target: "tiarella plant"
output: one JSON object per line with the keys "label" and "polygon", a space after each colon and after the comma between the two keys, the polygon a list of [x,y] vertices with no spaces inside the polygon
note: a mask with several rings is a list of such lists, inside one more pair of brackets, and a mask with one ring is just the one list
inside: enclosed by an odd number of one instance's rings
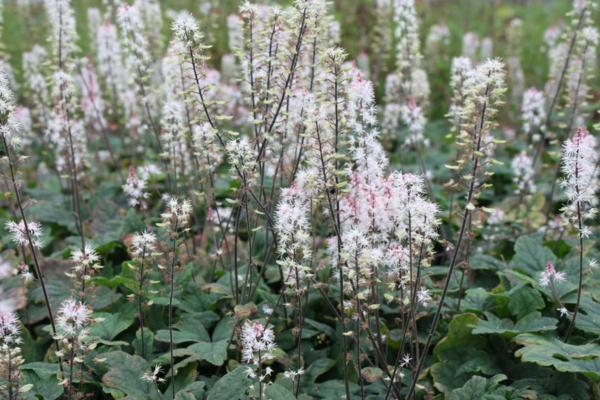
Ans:
{"label": "tiarella plant", "polygon": [[326,0],[199,2],[145,0],[78,2],[67,0],[23,1],[5,2],[0,17],[0,194],[3,239],[0,248],[0,399],[147,399],[151,400],[284,399],[591,399],[597,394],[600,380],[597,220],[598,168],[597,130],[597,6],[594,0],[557,1],[552,7],[534,2],[432,2],[393,0],[330,2]]}

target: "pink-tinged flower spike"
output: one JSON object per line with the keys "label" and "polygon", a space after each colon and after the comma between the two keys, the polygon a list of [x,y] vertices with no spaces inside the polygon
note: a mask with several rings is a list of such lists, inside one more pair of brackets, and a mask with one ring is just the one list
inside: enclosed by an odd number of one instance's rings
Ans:
{"label": "pink-tinged flower spike", "polygon": [[135,167],[130,166],[128,175],[127,179],[125,183],[122,187],[124,193],[128,199],[129,206],[134,207],[138,207],[141,209],[145,209],[147,206],[146,201],[150,195],[147,191],[147,181],[137,174]]}
{"label": "pink-tinged flower spike", "polygon": [[256,373],[253,368],[248,368],[247,373],[248,377],[258,380],[258,394],[254,393],[256,389],[253,384],[250,388],[251,393],[257,398],[264,398],[264,391],[267,378],[271,375],[272,371],[270,367],[263,368],[263,363],[271,359],[270,353],[275,347],[275,338],[273,330],[269,328],[257,321],[254,322],[246,321],[242,329],[241,335],[242,355],[242,360],[247,363],[253,365],[256,369]]}
{"label": "pink-tinged flower spike", "polygon": [[566,279],[566,274],[563,272],[558,272],[551,261],[547,261],[546,268],[540,275],[539,282],[540,286],[546,287],[550,285],[554,285],[556,283],[564,282]]}
{"label": "pink-tinged flower spike", "polygon": [[463,35],[462,44],[462,51],[461,55],[468,58],[473,62],[477,62],[478,60],[477,54],[480,48],[480,38],[476,33],[472,32],[467,32]]}
{"label": "pink-tinged flower spike", "polygon": [[274,342],[275,338],[273,330],[265,326],[258,321],[252,322],[247,321],[243,326],[241,335],[242,349],[242,355],[243,361],[256,365],[261,358],[264,361],[268,360],[267,353],[273,350],[275,346]]}
{"label": "pink-tinged flower spike", "polygon": [[20,367],[23,363],[20,346],[22,342],[20,328],[20,323],[16,314],[12,312],[0,312],[0,378],[4,381],[0,388],[1,391],[8,395],[7,400],[17,400],[17,394],[24,392],[20,386],[21,374]]}

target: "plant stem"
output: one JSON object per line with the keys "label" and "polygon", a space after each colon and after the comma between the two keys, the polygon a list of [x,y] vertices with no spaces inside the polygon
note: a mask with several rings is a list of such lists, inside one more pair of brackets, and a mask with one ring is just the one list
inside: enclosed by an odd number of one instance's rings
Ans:
{"label": "plant stem", "polygon": [[173,332],[173,298],[174,300],[175,274],[176,255],[177,247],[177,235],[178,221],[176,221],[175,226],[173,230],[173,236],[172,259],[170,267],[170,288],[168,312],[169,335],[170,345],[170,358],[171,376],[172,398],[174,400],[176,392],[175,385],[174,357]]}
{"label": "plant stem", "polygon": [[[5,137],[2,133],[2,139],[5,153],[8,159],[11,181],[17,202],[18,207],[23,223],[28,244],[32,257],[36,274],[40,282],[48,315],[50,322],[55,344],[56,352],[60,350],[58,342],[56,338],[56,327],[51,305],[44,279],[39,263],[25,214],[18,186],[16,182],[15,173],[15,169],[11,155],[9,146]],[[62,362],[62,358],[58,356],[61,379],[64,378],[64,372]]]}

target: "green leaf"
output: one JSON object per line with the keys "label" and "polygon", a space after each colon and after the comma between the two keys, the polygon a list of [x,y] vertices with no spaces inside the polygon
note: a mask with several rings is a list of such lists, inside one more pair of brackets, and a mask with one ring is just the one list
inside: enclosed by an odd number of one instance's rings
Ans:
{"label": "green leaf", "polygon": [[[209,342],[210,338],[200,319],[191,317],[187,317],[176,323],[173,328],[173,342],[177,344],[189,342]],[[155,340],[163,342],[170,342],[169,332],[168,329],[158,330]]]}
{"label": "green leaf", "polygon": [[554,337],[547,337],[531,334],[523,334],[516,337],[515,341],[525,347],[516,351],[515,355],[520,358],[524,362],[531,362],[539,365],[552,367],[559,371],[564,372],[581,373],[594,380],[600,380],[600,346],[596,344],[590,343],[582,345],[574,345],[565,343]]}
{"label": "green leaf", "polygon": [[434,380],[434,386],[443,393],[448,394],[454,389],[461,387],[473,374],[479,374],[492,375],[500,372],[495,365],[495,360],[486,350],[486,339],[482,336],[474,335],[472,331],[474,326],[480,321],[476,315],[468,313],[455,316],[448,326],[448,333],[446,337],[439,341],[434,350],[434,355],[437,361],[431,368],[431,374]]}
{"label": "green leaf", "polygon": [[556,263],[556,257],[552,251],[546,247],[545,248],[535,236],[522,236],[517,239],[514,247],[515,255],[510,264],[511,268],[522,271],[531,277],[537,278],[540,272],[544,270],[548,261]]}
{"label": "green leaf", "polygon": [[129,328],[134,323],[134,319],[132,318],[130,313],[123,312],[115,313],[106,313],[100,312],[94,314],[94,318],[101,318],[102,320],[93,324],[90,328],[90,335],[107,341],[111,341],[121,333]]}
{"label": "green leaf", "polygon": [[543,298],[537,290],[524,286],[523,286],[511,292],[508,307],[511,313],[519,319],[533,311],[535,311],[543,309],[545,305]]}
{"label": "green leaf", "polygon": [[295,400],[295,396],[286,388],[276,383],[268,385],[265,389],[265,394],[267,399],[288,400]]}
{"label": "green leaf", "polygon": [[485,313],[487,320],[481,320],[473,330],[473,334],[500,334],[508,336],[514,336],[521,333],[548,331],[555,330],[558,321],[556,319],[547,317],[542,317],[540,312],[535,311],[527,315],[515,324],[509,319],[500,319],[491,313]]}
{"label": "green leaf", "polygon": [[106,359],[106,363],[109,367],[108,372],[102,377],[102,381],[106,388],[113,390],[117,390],[127,395],[129,399],[142,400],[146,399],[151,400],[160,400],[160,397],[153,383],[140,379],[144,374],[150,372],[151,368],[147,361],[140,357],[135,355],[130,355],[121,351],[115,351],[101,355]]}
{"label": "green leaf", "polygon": [[199,356],[200,359],[208,362],[216,366],[221,366],[227,358],[227,340],[215,342],[202,342],[196,343],[186,348],[186,353]]}
{"label": "green leaf", "polygon": [[211,389],[206,400],[246,400],[248,396],[248,388],[254,381],[247,377],[247,366],[240,366],[219,379]]}
{"label": "green leaf", "polygon": [[449,400],[479,400],[483,399],[488,400],[497,399],[499,400],[508,398],[507,394],[511,393],[514,389],[506,386],[499,386],[499,383],[507,379],[506,375],[499,374],[489,379],[479,376],[474,376],[460,388],[453,391],[449,396]]}
{"label": "green leaf", "polygon": [[600,304],[589,298],[585,297],[581,301],[581,307],[576,319],[575,326],[576,328],[585,332],[591,333],[596,335],[600,335]]}
{"label": "green leaf", "polygon": [[316,360],[309,365],[301,379],[302,384],[314,384],[319,376],[329,371],[335,365],[335,361],[333,359],[325,358],[321,358]]}
{"label": "green leaf", "polygon": [[199,400],[203,399],[205,394],[206,388],[206,383],[201,381],[193,382],[177,392],[176,396],[176,400]]}
{"label": "green leaf", "polygon": [[135,350],[136,354],[145,354],[147,359],[152,359],[152,354],[154,350],[154,334],[148,327],[144,327],[144,351],[142,351],[141,329],[138,329],[136,333],[136,338],[133,343]]}
{"label": "green leaf", "polygon": [[[38,373],[33,370],[26,369],[22,371],[23,377],[23,384],[33,385],[32,389],[27,392],[22,394],[19,398],[35,400],[39,399],[52,400],[60,398],[63,394],[64,390],[63,386],[59,384],[59,380],[57,376],[49,375],[42,373]],[[55,364],[58,369],[57,364]]]}
{"label": "green leaf", "polygon": [[58,363],[35,362],[25,364],[20,367],[21,370],[29,370],[34,372],[38,375],[42,377],[58,376],[60,372],[60,368]]}

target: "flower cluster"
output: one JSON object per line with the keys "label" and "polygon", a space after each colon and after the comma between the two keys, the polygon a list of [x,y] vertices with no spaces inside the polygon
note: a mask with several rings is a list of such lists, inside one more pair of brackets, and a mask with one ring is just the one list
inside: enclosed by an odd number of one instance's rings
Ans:
{"label": "flower cluster", "polygon": [[155,251],[157,239],[155,233],[148,231],[142,231],[144,232],[137,233],[133,235],[131,246],[132,246],[132,254],[136,257],[141,257],[144,255],[148,255]]}
{"label": "flower cluster", "polygon": [[534,180],[535,172],[533,168],[533,161],[526,151],[522,151],[513,158],[511,165],[513,173],[513,181],[517,187],[517,193],[525,192],[530,193],[534,192],[536,187]]}
{"label": "flower cluster", "polygon": [[71,274],[66,274],[78,282],[82,282],[91,279],[91,274],[103,268],[100,262],[100,257],[95,248],[87,243],[83,249],[79,248],[74,249],[71,254],[71,261],[73,265]]}
{"label": "flower cluster", "polygon": [[166,209],[161,215],[162,222],[162,226],[167,227],[172,232],[176,232],[181,229],[185,229],[188,225],[192,211],[192,206],[188,199],[179,199],[172,197],[167,200]]}
{"label": "flower cluster", "polygon": [[11,312],[0,312],[0,378],[3,382],[0,385],[0,390],[8,395],[8,400],[17,399],[17,395],[20,391],[20,385],[21,375],[20,366],[25,362],[21,354],[21,344],[22,342],[20,329],[20,325],[17,315]]}
{"label": "flower cluster", "polygon": [[563,272],[556,271],[554,264],[550,261],[548,261],[545,270],[541,272],[539,282],[540,285],[544,287],[565,281],[566,279],[566,274]]}
{"label": "flower cluster", "polygon": [[269,353],[275,348],[275,338],[273,330],[269,328],[257,321],[251,322],[247,321],[243,326],[241,334],[242,356],[243,361],[248,363],[257,365],[269,359]]}
{"label": "flower cluster", "polygon": [[29,246],[30,240],[34,248],[41,248],[43,245],[43,234],[41,224],[35,221],[21,221],[18,223],[10,221],[4,225],[11,235],[12,240],[16,245],[23,246]]}
{"label": "flower cluster", "polygon": [[529,135],[531,135],[539,140],[539,132],[543,132],[545,128],[546,111],[545,109],[546,105],[544,93],[534,88],[529,88],[523,95],[521,110],[523,125],[523,131]]}
{"label": "flower cluster", "polygon": [[[581,212],[582,223],[586,220],[593,218],[596,214],[596,208],[598,201],[596,194],[599,186],[598,164],[599,158],[598,152],[596,148],[597,142],[596,138],[592,135],[584,128],[578,128],[574,138],[568,140],[563,144],[562,163],[561,168],[565,177],[562,183],[568,202],[563,211],[568,218],[574,218]],[[589,236],[589,228],[581,226],[583,236]]]}
{"label": "flower cluster", "polygon": [[85,336],[87,332],[86,330],[91,321],[91,310],[87,305],[72,298],[70,298],[62,302],[57,315],[57,332],[60,337],[68,340],[73,339],[79,339]]}

